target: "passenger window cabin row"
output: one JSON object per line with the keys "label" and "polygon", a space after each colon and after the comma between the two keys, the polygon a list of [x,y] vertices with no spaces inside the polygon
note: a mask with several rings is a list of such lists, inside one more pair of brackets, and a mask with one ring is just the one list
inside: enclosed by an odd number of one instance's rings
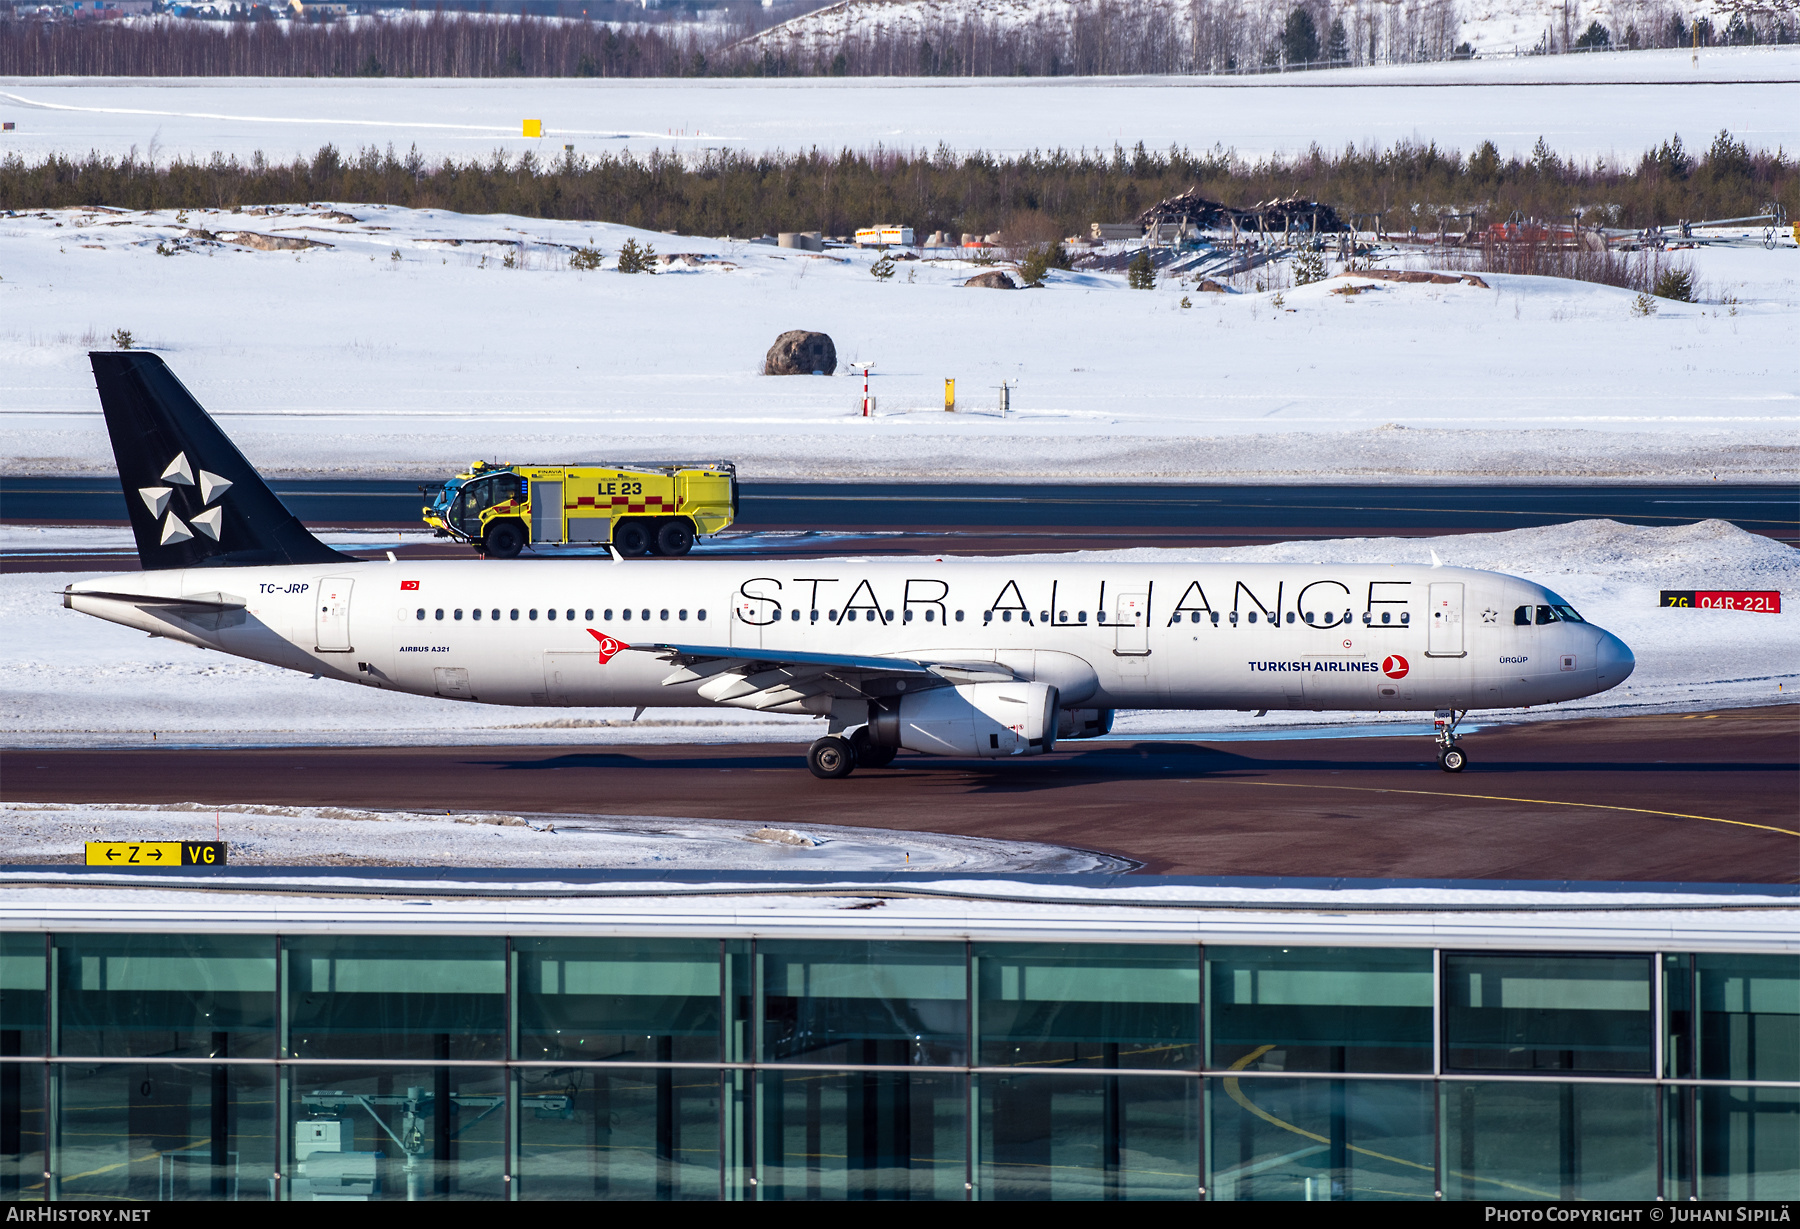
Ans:
{"label": "passenger window cabin row", "polygon": [[[470,621],[536,621],[541,617],[538,608],[501,610],[473,608],[466,613]],[[686,609],[638,610],[624,608],[617,611],[620,621],[649,621],[653,619],[687,621],[691,613]],[[1567,606],[1537,606],[1537,624],[1565,621],[1582,622],[1581,618]],[[422,607],[415,610],[416,621],[463,621],[464,608],[435,608],[434,612]],[[1333,612],[1326,612],[1322,620],[1312,611],[1297,616],[1310,626],[1330,627],[1351,624],[1354,614],[1346,609],[1340,621]],[[1212,626],[1221,624],[1221,612],[1177,611],[1172,621],[1178,624],[1184,612],[1193,624],[1202,623],[1202,614],[1209,614]],[[857,622],[859,609],[824,612],[828,622]],[[863,621],[888,623],[894,621],[895,611],[862,610]],[[1013,622],[1014,610],[984,611],[983,623],[992,623],[997,614],[1002,622]],[[1531,626],[1533,607],[1520,606],[1515,613],[1516,625]],[[577,610],[568,607],[560,616],[564,621],[576,622]],[[1396,622],[1392,612],[1382,612],[1378,622],[1388,626]],[[1074,625],[1088,625],[1088,611],[1077,611]],[[927,607],[923,613],[925,623],[936,622],[937,610]],[[546,621],[558,621],[559,611],[553,608],[541,612]],[[614,621],[615,611],[609,607],[601,611],[601,621]],[[588,624],[595,621],[595,609],[587,608],[581,616]],[[1410,624],[1410,613],[1400,612],[1397,622],[1402,627]],[[1019,622],[1032,624],[1030,611],[1018,611]],[[1253,609],[1244,616],[1250,624],[1258,623],[1259,613]],[[1372,612],[1365,612],[1361,619],[1366,626],[1377,622]],[[1070,611],[1059,611],[1058,622],[1070,624]],[[802,612],[795,608],[788,613],[790,621],[801,621]],[[1241,617],[1235,610],[1224,617],[1235,626]],[[707,621],[706,609],[694,611],[695,621]],[[1051,623],[1050,613],[1046,611],[1039,613],[1039,623]],[[1107,624],[1105,611],[1096,612],[1096,624]],[[821,611],[810,611],[810,622],[820,622]],[[1296,612],[1286,612],[1286,623],[1296,624]],[[916,612],[906,609],[903,620],[911,623]],[[955,622],[965,622],[964,610],[954,612]],[[1279,615],[1265,614],[1269,624],[1279,623]]]}
{"label": "passenger window cabin row", "polygon": [[[437,621],[461,621],[466,617],[463,608],[437,608],[430,616]],[[521,609],[513,608],[504,616],[512,621],[518,621],[523,617],[528,621],[537,621],[541,615],[537,608]],[[673,616],[680,621],[689,620],[690,612],[686,609],[672,610],[664,609],[660,611],[660,620],[667,621]],[[489,621],[498,622],[503,620],[503,610],[494,607],[484,615]],[[477,608],[467,612],[471,621],[483,621],[484,610]],[[560,615],[567,622],[576,622],[577,610],[569,608]],[[555,609],[546,609],[543,614],[546,621],[557,621],[560,613]],[[428,619],[428,608],[417,608],[415,617],[418,622]],[[650,621],[654,615],[651,609],[644,607],[638,617],[643,621]],[[590,608],[583,611],[583,619],[589,623],[595,622],[595,610]],[[619,613],[623,621],[631,621],[635,615],[631,609],[624,609]],[[611,608],[602,611],[602,621],[612,621],[615,613]],[[706,621],[708,611],[701,609],[693,612],[697,621]]]}

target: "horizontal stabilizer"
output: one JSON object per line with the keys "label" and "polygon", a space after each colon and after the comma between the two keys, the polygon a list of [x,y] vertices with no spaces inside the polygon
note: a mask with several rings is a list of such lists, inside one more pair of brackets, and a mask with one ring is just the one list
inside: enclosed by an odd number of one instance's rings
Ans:
{"label": "horizontal stabilizer", "polygon": [[247,608],[247,602],[243,599],[220,593],[212,593],[190,596],[160,596],[89,590],[65,589],[62,594],[66,608],[73,597],[81,597],[124,602],[141,607],[182,608],[215,611],[241,610]]}

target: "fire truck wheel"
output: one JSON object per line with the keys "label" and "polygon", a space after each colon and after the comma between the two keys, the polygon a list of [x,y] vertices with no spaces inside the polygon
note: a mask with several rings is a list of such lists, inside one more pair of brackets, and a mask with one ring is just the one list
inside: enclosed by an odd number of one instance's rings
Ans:
{"label": "fire truck wheel", "polygon": [[514,558],[519,555],[524,545],[524,534],[518,525],[507,522],[501,522],[489,528],[483,540],[486,553],[491,557],[506,559]]}
{"label": "fire truck wheel", "polygon": [[652,546],[651,536],[647,528],[639,521],[627,520],[616,525],[613,534],[613,544],[621,556],[632,557],[641,557],[650,553]]}
{"label": "fire truck wheel", "polygon": [[680,518],[672,518],[662,522],[658,527],[656,533],[656,545],[657,553],[664,556],[675,557],[687,554],[694,544],[695,535],[689,522]]}

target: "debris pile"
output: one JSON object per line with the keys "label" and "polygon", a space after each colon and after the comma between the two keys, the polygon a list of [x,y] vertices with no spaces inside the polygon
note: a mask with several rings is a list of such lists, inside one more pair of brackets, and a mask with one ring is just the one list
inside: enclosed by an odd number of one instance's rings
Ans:
{"label": "debris pile", "polygon": [[1197,189],[1191,189],[1151,206],[1138,216],[1144,227],[1185,224],[1200,229],[1236,229],[1242,231],[1273,232],[1336,233],[1348,229],[1332,206],[1298,196],[1269,200],[1244,208],[1231,207],[1201,196]]}

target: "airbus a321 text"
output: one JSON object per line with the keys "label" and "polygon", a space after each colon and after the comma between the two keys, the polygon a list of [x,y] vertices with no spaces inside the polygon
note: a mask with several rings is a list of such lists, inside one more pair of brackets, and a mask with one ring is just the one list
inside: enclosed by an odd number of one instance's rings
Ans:
{"label": "airbus a321 text", "polygon": [[828,718],[829,732],[810,746],[808,768],[825,779],[888,764],[898,751],[976,758],[1044,754],[1059,741],[1106,734],[1116,708],[1353,711],[1439,710],[1439,763],[1453,773],[1466,764],[1456,728],[1468,710],[1553,704],[1614,688],[1634,669],[1631,650],[1540,585],[1502,574],[1440,566],[1041,562],[994,560],[609,562],[605,559],[358,561],[323,545],[300,524],[157,356],[128,351],[91,356],[144,571],[71,584],[63,596],[68,608],[172,639],[331,679],[459,701],[531,706],[724,706]]}

